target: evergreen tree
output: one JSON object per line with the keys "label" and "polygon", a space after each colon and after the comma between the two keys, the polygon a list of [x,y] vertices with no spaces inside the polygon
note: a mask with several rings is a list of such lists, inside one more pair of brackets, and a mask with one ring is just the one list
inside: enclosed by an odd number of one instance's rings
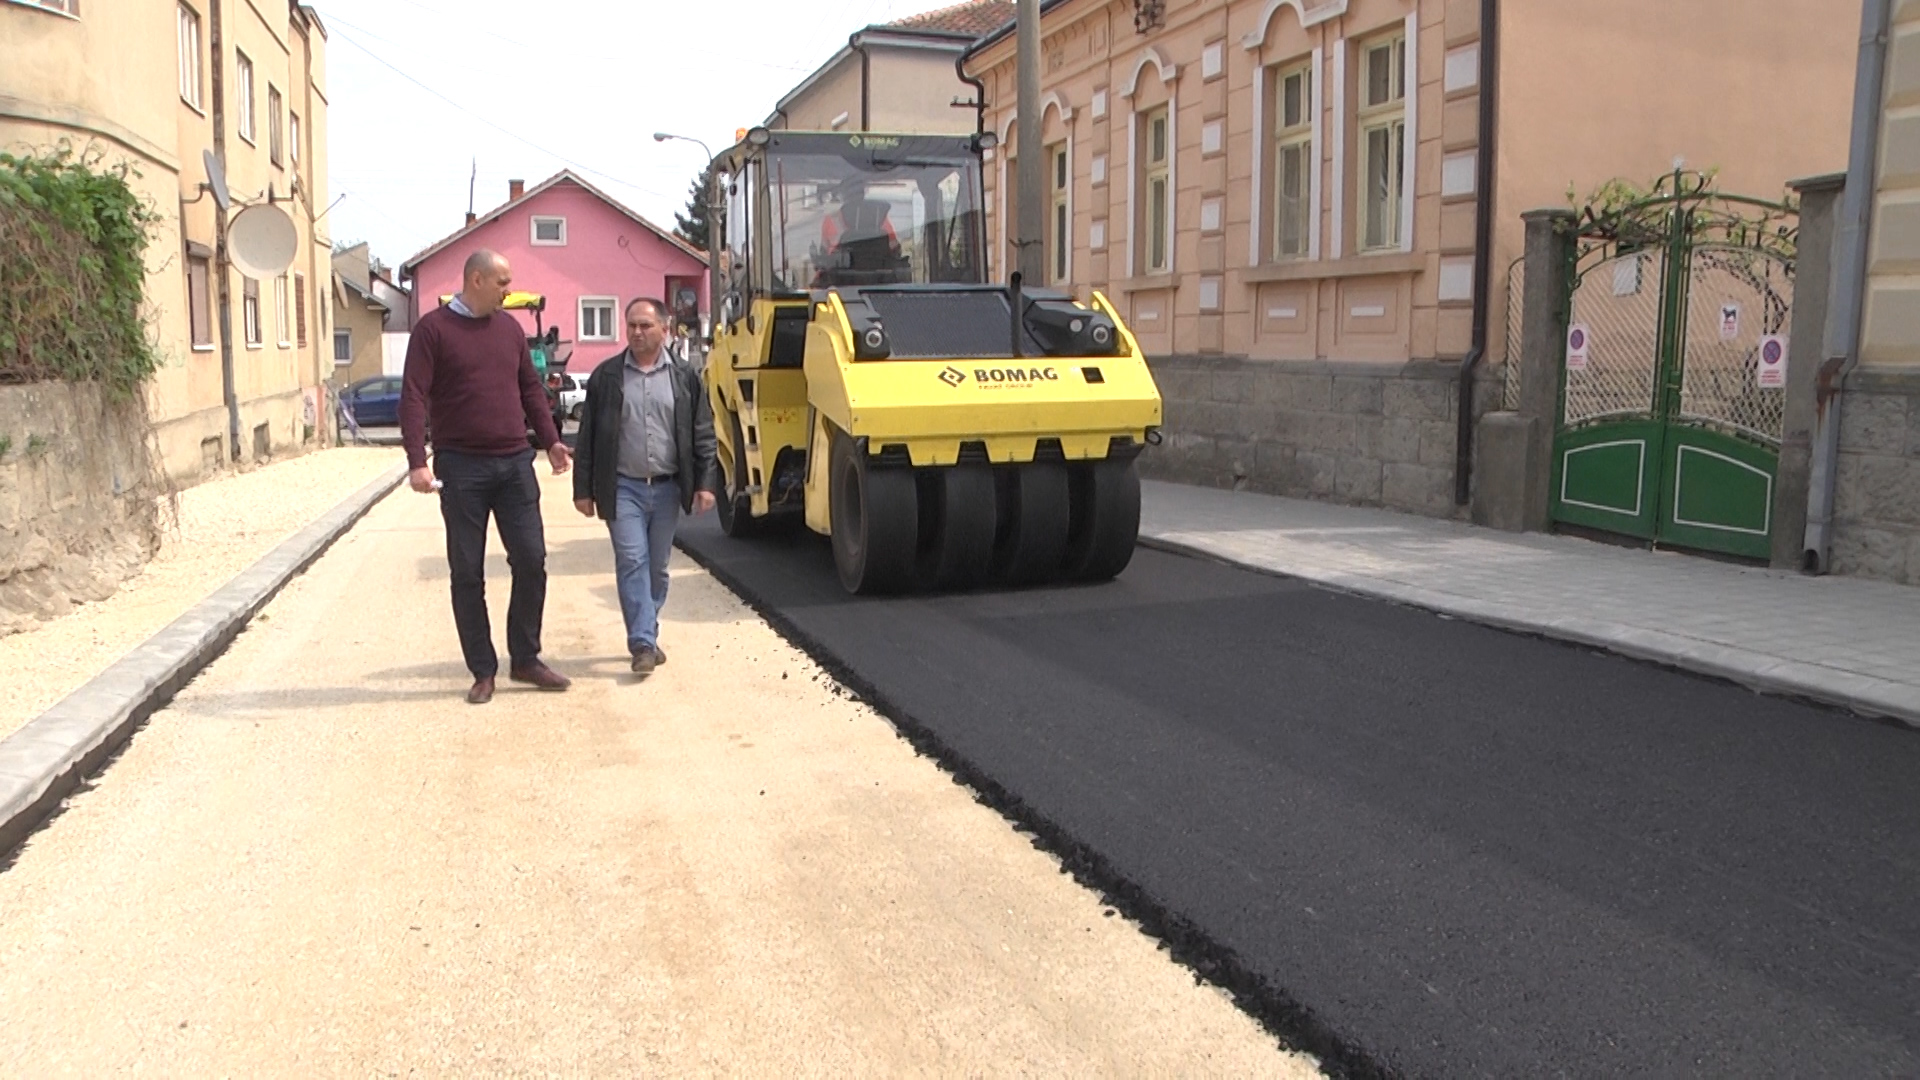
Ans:
{"label": "evergreen tree", "polygon": [[702,251],[709,250],[709,187],[712,177],[712,166],[710,162],[691,184],[686,212],[675,213],[676,233],[689,244]]}

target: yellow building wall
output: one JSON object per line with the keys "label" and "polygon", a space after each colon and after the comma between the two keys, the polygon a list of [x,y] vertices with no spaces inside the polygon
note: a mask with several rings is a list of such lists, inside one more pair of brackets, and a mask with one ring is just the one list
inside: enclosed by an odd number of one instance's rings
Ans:
{"label": "yellow building wall", "polygon": [[[181,94],[178,5],[145,2],[106,9],[84,4],[78,19],[22,5],[0,4],[0,36],[6,61],[0,64],[0,146],[46,149],[61,139],[106,150],[106,162],[131,161],[142,175],[134,183],[160,217],[149,248],[146,306],[163,364],[148,386],[148,403],[165,467],[176,481],[188,481],[228,463],[220,353],[217,285],[210,282],[208,307],[216,345],[196,348],[191,342],[187,279],[188,244],[215,248],[214,202],[200,190],[207,177],[201,153],[213,145],[211,29],[205,4],[187,4],[200,15],[201,107],[190,105]],[[227,180],[236,204],[264,198],[268,185],[295,222],[301,242],[288,276],[288,345],[280,346],[272,280],[259,283],[265,329],[258,349],[241,341],[243,279],[230,273],[236,386],[241,405],[241,462],[318,446],[324,426],[307,420],[318,412],[319,359],[331,356],[326,334],[325,237],[316,238],[312,219],[325,193],[325,85],[309,75],[324,69],[324,33],[303,13],[247,0],[224,5]],[[301,103],[303,154],[297,167],[284,151],[278,168],[269,161],[268,85],[281,91],[283,147],[288,103]],[[245,52],[255,64],[256,143],[239,139],[236,52]],[[307,290],[307,344],[299,345],[292,292],[296,273]],[[297,171],[307,199],[285,202]]]}

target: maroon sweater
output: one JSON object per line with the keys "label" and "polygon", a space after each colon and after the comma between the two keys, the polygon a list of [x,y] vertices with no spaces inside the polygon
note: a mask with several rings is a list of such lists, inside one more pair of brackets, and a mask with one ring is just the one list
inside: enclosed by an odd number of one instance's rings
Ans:
{"label": "maroon sweater", "polygon": [[534,369],[523,328],[511,314],[496,311],[489,319],[467,318],[446,307],[439,307],[420,318],[412,330],[405,362],[399,421],[410,468],[425,467],[428,426],[436,449],[486,456],[510,456],[528,448],[527,431],[530,427],[541,450],[559,441],[545,392]]}

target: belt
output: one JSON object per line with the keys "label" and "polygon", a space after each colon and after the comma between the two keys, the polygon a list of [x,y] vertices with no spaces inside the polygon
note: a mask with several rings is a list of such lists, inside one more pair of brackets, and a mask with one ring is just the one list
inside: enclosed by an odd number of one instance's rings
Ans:
{"label": "belt", "polygon": [[677,474],[669,473],[648,477],[640,477],[621,474],[622,478],[649,485],[654,485],[665,482],[676,480]]}

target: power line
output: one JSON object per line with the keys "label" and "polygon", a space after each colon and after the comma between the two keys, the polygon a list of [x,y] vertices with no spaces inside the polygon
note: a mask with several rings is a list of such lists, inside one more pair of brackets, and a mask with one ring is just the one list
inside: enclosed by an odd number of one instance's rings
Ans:
{"label": "power line", "polygon": [[[657,198],[677,202],[678,196],[665,194],[595,169],[533,142],[470,109],[381,57],[352,34],[340,33],[340,37],[353,45],[365,55],[468,117],[525,145],[569,165],[578,170]],[[330,15],[328,19],[331,26],[347,28],[376,40],[385,40],[359,27]]]}

